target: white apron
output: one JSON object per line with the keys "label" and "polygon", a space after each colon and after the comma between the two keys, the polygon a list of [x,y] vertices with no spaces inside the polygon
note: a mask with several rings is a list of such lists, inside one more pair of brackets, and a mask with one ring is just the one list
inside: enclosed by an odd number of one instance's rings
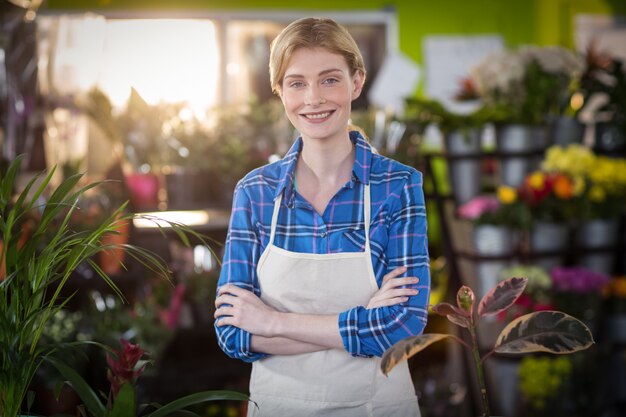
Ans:
{"label": "white apron", "polygon": [[[406,361],[396,366],[387,378],[380,372],[380,358],[353,357],[344,350],[332,349],[318,352],[294,355],[275,355],[253,362],[250,386],[251,400],[258,404],[249,403],[248,417],[373,417],[419,417],[420,413],[414,388]],[[279,311],[312,314],[336,314],[356,306],[365,306],[378,288],[372,265],[369,236],[370,216],[370,190],[367,184],[364,190],[365,251],[327,254],[314,254],[291,252],[273,245],[282,194],[276,200],[273,213],[269,243],[260,258],[257,268],[262,300]]]}

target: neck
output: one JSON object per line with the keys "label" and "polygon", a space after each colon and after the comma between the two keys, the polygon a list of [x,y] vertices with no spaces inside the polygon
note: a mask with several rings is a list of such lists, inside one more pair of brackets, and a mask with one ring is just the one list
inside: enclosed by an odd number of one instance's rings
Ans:
{"label": "neck", "polygon": [[312,175],[321,182],[338,182],[343,184],[350,178],[354,161],[354,148],[352,143],[347,135],[341,139],[332,141],[304,140],[303,147],[296,170],[296,174],[301,178],[303,175],[308,177]]}

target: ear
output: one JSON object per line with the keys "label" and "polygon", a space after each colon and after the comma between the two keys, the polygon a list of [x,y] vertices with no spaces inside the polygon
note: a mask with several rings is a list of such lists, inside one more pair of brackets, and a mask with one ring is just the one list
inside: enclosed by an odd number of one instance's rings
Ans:
{"label": "ear", "polygon": [[353,100],[357,99],[360,95],[362,91],[365,80],[364,74],[360,71],[357,71],[352,77],[353,89],[352,94],[352,100]]}

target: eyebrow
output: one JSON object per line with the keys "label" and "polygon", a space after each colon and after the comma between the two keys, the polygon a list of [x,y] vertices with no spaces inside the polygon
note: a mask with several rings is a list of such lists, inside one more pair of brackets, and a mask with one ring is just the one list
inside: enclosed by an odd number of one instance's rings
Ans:
{"label": "eyebrow", "polygon": [[[340,69],[332,68],[333,69],[329,69],[321,71],[318,75],[318,76],[322,76],[330,73],[337,72],[341,72],[341,70]],[[291,78],[304,78],[304,76],[300,74],[289,74],[284,76],[284,79]]]}

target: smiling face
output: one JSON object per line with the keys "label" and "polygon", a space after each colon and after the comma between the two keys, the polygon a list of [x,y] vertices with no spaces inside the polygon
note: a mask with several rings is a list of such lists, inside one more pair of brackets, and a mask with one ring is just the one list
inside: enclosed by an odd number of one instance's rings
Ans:
{"label": "smiling face", "polygon": [[304,140],[315,139],[322,140],[345,139],[347,135],[352,102],[360,95],[363,83],[363,77],[358,71],[352,76],[345,58],[341,55],[333,53],[323,48],[300,48],[293,53],[287,65],[285,73],[280,86],[280,96],[287,115],[293,125],[300,133]]}

